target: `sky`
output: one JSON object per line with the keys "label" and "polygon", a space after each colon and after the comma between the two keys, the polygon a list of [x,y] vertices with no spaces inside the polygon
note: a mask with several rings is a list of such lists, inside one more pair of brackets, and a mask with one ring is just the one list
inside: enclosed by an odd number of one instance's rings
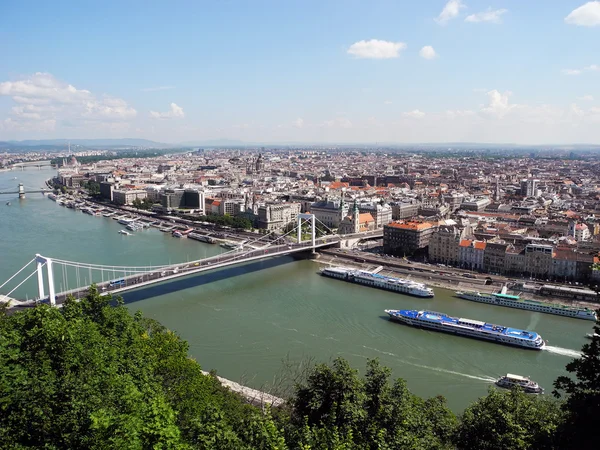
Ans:
{"label": "sky", "polygon": [[600,1],[570,0],[221,0],[171,1],[103,0],[55,1],[0,0],[0,141],[28,139],[141,138],[170,143],[227,139],[267,143],[407,143],[466,142],[535,144],[600,143]]}

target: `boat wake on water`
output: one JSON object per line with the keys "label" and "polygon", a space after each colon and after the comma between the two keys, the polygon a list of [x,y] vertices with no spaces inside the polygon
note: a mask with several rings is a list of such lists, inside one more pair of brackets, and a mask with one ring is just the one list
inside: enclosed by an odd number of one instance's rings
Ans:
{"label": "boat wake on water", "polygon": [[581,352],[575,350],[558,347],[550,346],[546,345],[543,349],[552,353],[564,356],[566,356],[574,358],[579,358],[583,355],[582,354]]}
{"label": "boat wake on water", "polygon": [[[416,367],[441,373],[445,373],[478,380],[492,383],[496,381],[496,379],[492,377],[486,376],[480,376],[467,374],[460,372],[439,368],[424,365],[411,362],[405,360],[399,359],[402,363]],[[398,356],[393,353],[382,351],[374,348],[368,347],[363,345],[363,348],[375,351],[379,353],[395,357]]]}

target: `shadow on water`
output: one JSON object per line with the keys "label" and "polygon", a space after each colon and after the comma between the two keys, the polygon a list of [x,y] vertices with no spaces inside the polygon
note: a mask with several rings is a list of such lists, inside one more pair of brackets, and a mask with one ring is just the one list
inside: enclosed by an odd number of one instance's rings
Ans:
{"label": "shadow on water", "polygon": [[125,304],[133,303],[151,298],[176,292],[222,280],[284,265],[296,261],[291,257],[285,256],[260,261],[247,264],[220,269],[216,269],[195,275],[186,276],[162,283],[139,288],[133,291],[130,291],[119,294],[123,297]]}

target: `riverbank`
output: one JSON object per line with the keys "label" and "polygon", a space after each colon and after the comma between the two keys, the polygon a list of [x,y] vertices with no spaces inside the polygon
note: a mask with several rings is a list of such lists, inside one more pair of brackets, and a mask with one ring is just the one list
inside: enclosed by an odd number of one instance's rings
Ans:
{"label": "riverbank", "polygon": [[[266,405],[270,405],[275,407],[280,406],[285,402],[284,399],[275,396],[240,384],[219,376],[216,377],[222,385],[245,398],[249,403],[255,406],[262,407]],[[212,376],[210,372],[202,371],[203,375]]]}
{"label": "riverbank", "polygon": [[[370,254],[366,257],[364,253],[353,254],[336,250],[322,250],[318,253],[322,255],[316,262],[326,263],[330,265],[339,265],[358,268],[364,270],[372,270],[379,265],[383,267],[382,274],[418,281],[433,287],[441,288],[456,291],[477,291],[483,293],[496,293],[505,285],[510,285],[512,279],[506,278],[502,280],[499,276],[495,276],[494,284],[486,284],[486,278],[466,278],[459,274],[452,268],[444,268],[443,272],[432,268],[414,270],[413,265],[402,262],[374,256]],[[519,295],[523,299],[533,300],[560,305],[576,306],[582,308],[599,309],[600,305],[596,303],[555,298],[518,291],[507,291],[515,295]],[[357,258],[366,262],[356,262]]]}

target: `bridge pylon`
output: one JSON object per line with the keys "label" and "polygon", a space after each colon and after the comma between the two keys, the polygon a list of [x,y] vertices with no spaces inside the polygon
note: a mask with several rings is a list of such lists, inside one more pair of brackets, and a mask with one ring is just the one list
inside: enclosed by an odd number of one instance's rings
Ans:
{"label": "bridge pylon", "polygon": [[19,199],[21,199],[25,198],[25,192],[24,188],[23,183],[19,183],[18,193],[19,197]]}
{"label": "bridge pylon", "polygon": [[315,227],[315,218],[314,214],[302,213],[298,215],[298,220],[297,225],[298,229],[297,242],[298,244],[302,243],[302,224],[304,220],[304,224],[309,220],[311,224],[311,239],[312,247],[314,248],[316,244],[315,242],[316,238]]}
{"label": "bridge pylon", "polygon": [[43,269],[44,264],[46,265],[48,282],[49,298],[50,303],[52,306],[56,306],[56,295],[54,283],[53,268],[53,262],[51,258],[47,258],[36,253],[37,278],[38,282],[38,291],[39,299],[41,300],[45,298],[45,291]]}

